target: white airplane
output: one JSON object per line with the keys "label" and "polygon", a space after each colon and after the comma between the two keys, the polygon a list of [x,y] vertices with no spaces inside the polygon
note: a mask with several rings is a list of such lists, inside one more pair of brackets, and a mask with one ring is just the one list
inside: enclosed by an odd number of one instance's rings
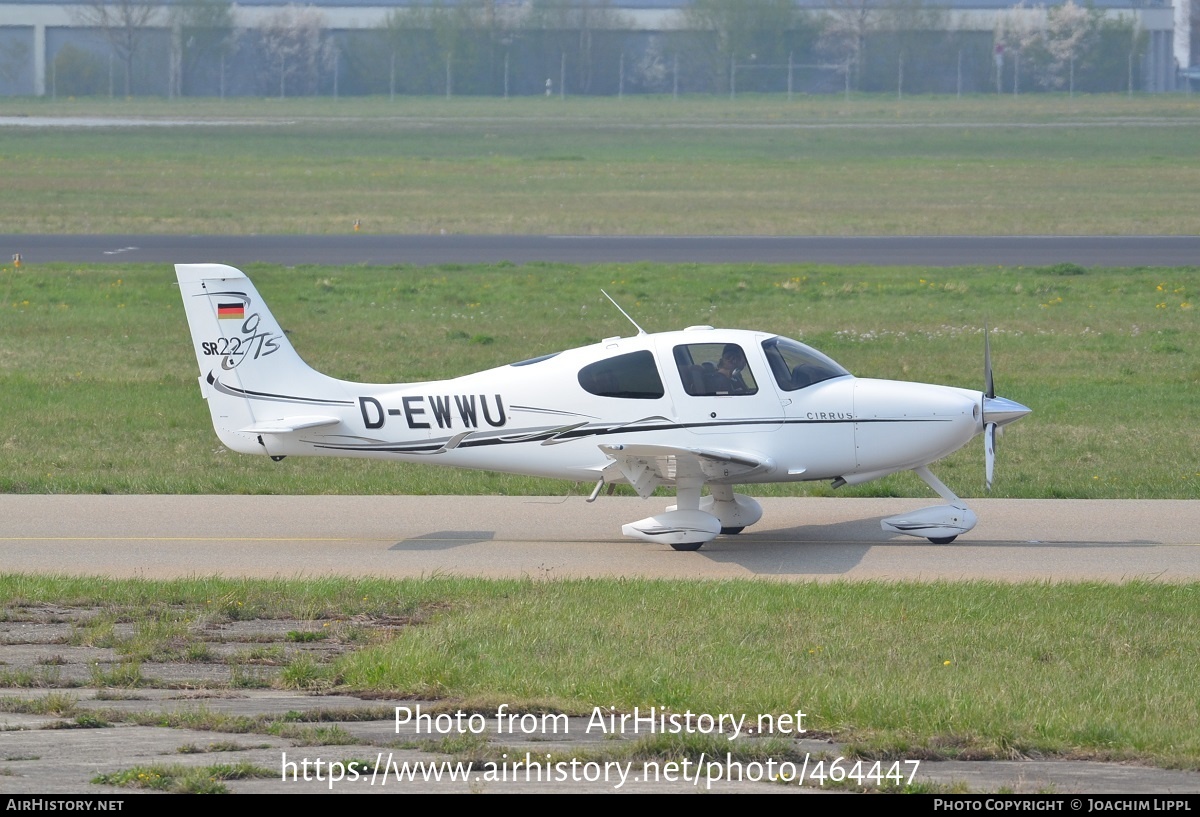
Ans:
{"label": "white airplane", "polygon": [[985,333],[985,391],[855,377],[824,354],[794,340],[765,332],[697,327],[649,335],[638,327],[636,336],[606,338],[599,343],[448,380],[388,385],[347,382],[323,375],[303,363],[248,277],[230,266],[201,264],[175,266],[200,372],[199,382],[220,441],[235,451],[281,458],[297,455],[372,457],[594,482],[593,502],[605,485],[628,484],[644,499],[662,484],[676,487],[676,504],[659,513],[623,526],[624,535],[693,551],[720,534],[736,534],[762,518],[760,503],[733,490],[736,484],[831,480],[835,488],[911,469],[948,503],[881,520],[884,530],[946,543],[976,526],[976,515],[927,468],[984,432],[987,482],[991,484],[996,429],[1031,412],[1026,406],[994,395]]}

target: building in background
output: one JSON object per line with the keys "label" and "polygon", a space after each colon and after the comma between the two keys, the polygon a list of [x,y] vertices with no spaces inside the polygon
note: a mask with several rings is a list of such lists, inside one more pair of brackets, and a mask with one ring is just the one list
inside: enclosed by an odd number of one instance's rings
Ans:
{"label": "building in background", "polygon": [[1178,71],[1190,64],[1189,0],[1174,8],[1164,0],[1092,0],[1086,4],[1014,5],[998,0],[499,0],[431,0],[427,2],[326,0],[309,6],[262,0],[232,4],[219,0],[98,0],[76,3],[0,0],[0,95],[49,96],[113,95],[260,96],[392,94],[453,95],[571,95],[884,92],[892,93],[1163,92],[1182,87]]}

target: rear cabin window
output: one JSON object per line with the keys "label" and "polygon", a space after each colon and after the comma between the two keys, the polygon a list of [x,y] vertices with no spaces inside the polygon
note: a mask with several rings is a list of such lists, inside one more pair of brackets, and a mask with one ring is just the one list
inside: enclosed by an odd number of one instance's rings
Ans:
{"label": "rear cabin window", "polygon": [[658,399],[664,397],[664,388],[652,353],[647,350],[617,356],[582,367],[578,375],[579,384],[586,391],[597,396],[630,399]]}
{"label": "rear cabin window", "polygon": [[685,392],[693,396],[751,395],[758,391],[756,381],[746,361],[746,356],[741,346],[734,344],[707,343],[681,345],[674,348],[674,357]]}

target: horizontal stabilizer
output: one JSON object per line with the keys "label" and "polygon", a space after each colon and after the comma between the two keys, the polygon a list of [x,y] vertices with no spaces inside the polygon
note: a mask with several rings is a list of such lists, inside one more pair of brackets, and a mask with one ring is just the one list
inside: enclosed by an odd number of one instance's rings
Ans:
{"label": "horizontal stabilizer", "polygon": [[260,421],[239,430],[244,433],[261,434],[284,434],[314,428],[335,425],[340,422],[339,418],[333,417],[308,415]]}

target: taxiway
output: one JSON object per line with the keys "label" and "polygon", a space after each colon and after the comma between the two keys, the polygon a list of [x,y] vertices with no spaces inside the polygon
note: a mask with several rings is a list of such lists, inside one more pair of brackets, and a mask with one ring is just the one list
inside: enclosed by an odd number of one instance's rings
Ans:
{"label": "taxiway", "polygon": [[331,575],[406,577],[438,575],[553,578],[610,576],[695,579],[758,578],[776,580],[901,580],[1196,581],[1200,576],[1200,502],[1183,500],[1126,501],[971,499],[980,521],[976,529],[948,546],[882,532],[878,519],[928,504],[923,499],[763,498],[764,519],[736,537],[720,537],[693,554],[623,538],[620,525],[662,508],[671,500],[604,497],[589,505],[582,497],[342,496],[80,496],[0,495],[0,514],[6,521],[0,540],[5,572],[159,578],[205,575],[272,577]]}

